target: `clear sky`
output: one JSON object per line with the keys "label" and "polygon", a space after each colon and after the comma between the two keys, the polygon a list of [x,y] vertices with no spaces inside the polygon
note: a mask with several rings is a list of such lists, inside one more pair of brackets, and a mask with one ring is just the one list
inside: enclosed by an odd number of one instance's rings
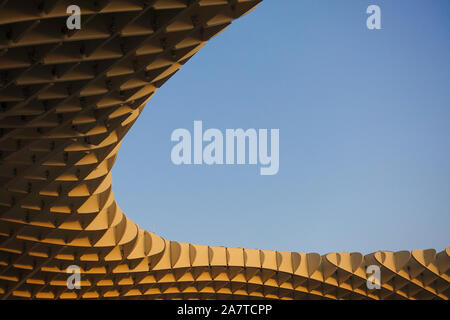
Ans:
{"label": "clear sky", "polygon": [[[338,251],[370,253],[379,250],[444,249],[450,242],[450,0],[264,0],[254,11],[235,22],[226,30],[212,40],[157,92],[125,139],[113,171],[113,191],[122,210],[142,227],[171,240],[211,245],[323,253]],[[169,156],[175,143],[170,141],[172,130],[186,128],[193,132],[193,120],[202,120],[204,128],[232,129],[237,128],[280,128],[280,169],[276,176],[261,176],[256,165],[175,166]],[[366,9],[371,3],[381,7],[382,30],[368,30]]]}

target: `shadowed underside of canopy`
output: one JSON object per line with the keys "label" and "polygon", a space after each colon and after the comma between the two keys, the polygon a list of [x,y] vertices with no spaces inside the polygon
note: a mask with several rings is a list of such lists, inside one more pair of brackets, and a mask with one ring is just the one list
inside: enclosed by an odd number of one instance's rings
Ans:
{"label": "shadowed underside of canopy", "polygon": [[[125,216],[113,198],[110,173],[122,140],[156,90],[199,50],[210,39],[257,5],[261,0],[0,0],[0,298],[53,298],[239,299],[449,299],[449,249],[438,253],[433,249],[395,252],[381,251],[363,256],[359,253],[332,253],[322,256],[318,254],[206,246],[169,241],[140,228]],[[81,30],[67,30],[67,7],[73,3],[81,7]],[[366,268],[370,265],[378,265],[381,271],[381,290],[368,290]],[[73,291],[67,288],[67,268],[72,265],[81,267],[81,288]]]}

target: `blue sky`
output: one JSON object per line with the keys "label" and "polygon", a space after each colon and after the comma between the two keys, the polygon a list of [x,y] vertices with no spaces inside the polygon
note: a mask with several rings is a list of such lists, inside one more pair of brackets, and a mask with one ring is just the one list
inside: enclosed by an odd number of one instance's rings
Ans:
{"label": "blue sky", "polygon": [[[125,139],[113,171],[113,189],[116,199],[124,212],[142,227],[171,240],[211,245],[309,252],[357,251],[368,253],[380,250],[443,249],[450,244],[450,2],[446,0],[398,0],[394,1],[366,0],[264,0],[254,11],[235,22],[224,32],[212,40],[157,92]],[[186,128],[193,132],[193,120],[202,120],[204,128],[232,129],[237,128],[280,128],[280,169],[276,176],[261,176],[256,165],[175,166],[169,157],[174,143],[170,141],[172,130]],[[368,30],[366,8],[372,4],[380,5],[382,15],[382,30]]]}

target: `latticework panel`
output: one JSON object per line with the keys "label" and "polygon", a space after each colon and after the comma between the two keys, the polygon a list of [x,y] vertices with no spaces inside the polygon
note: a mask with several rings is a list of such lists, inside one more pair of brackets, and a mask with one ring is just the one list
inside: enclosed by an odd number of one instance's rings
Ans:
{"label": "latticework panel", "polygon": [[[139,227],[125,216],[113,198],[110,172],[123,138],[155,91],[185,63],[211,38],[258,4],[261,0],[0,0],[0,298],[105,298],[196,299],[253,298],[298,299],[449,299],[449,249],[438,254],[433,250],[406,252],[379,252],[364,256],[358,253],[334,253],[326,255],[201,246],[168,241]],[[381,266],[381,290],[367,290],[365,269],[368,264]],[[82,271],[81,290],[68,290],[66,268],[71,265],[79,265]],[[67,7],[73,3],[81,8],[82,29],[67,30]]]}

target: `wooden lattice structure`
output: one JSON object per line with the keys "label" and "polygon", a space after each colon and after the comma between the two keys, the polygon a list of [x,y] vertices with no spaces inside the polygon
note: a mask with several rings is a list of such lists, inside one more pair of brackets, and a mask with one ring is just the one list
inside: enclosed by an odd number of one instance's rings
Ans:
{"label": "wooden lattice structure", "polygon": [[[71,298],[226,299],[230,298],[319,299],[449,299],[449,248],[437,254],[435,250],[388,252],[381,251],[372,254],[346,253],[317,254],[205,246],[169,241],[142,229],[126,217],[114,200],[110,173],[123,138],[155,91],[185,63],[211,38],[257,5],[261,0],[0,0],[0,298]],[[81,8],[82,29],[69,30],[66,25],[68,6],[73,4]],[[366,284],[368,264],[381,267],[381,290],[369,290]],[[66,268],[76,264],[82,269],[80,290],[68,290]]]}

